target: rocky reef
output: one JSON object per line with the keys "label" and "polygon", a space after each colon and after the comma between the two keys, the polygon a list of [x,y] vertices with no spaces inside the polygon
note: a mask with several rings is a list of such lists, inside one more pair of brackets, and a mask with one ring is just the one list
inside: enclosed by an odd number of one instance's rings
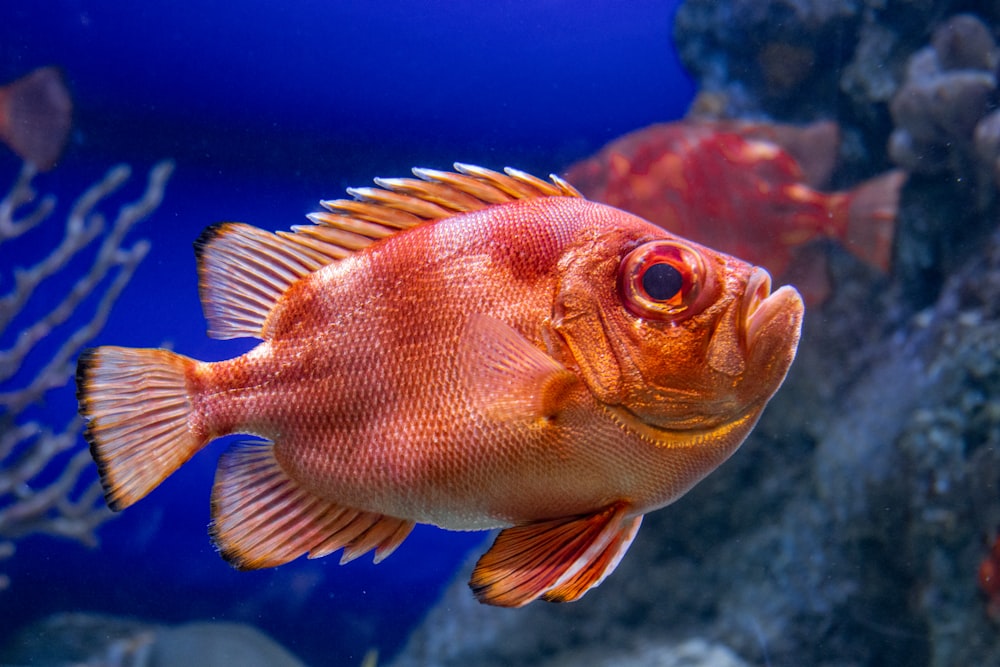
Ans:
{"label": "rocky reef", "polygon": [[220,622],[195,622],[174,626],[150,623],[134,619],[88,613],[60,613],[40,620],[21,629],[6,646],[0,647],[0,665],[76,665],[82,667],[184,667],[195,665],[206,667],[306,667],[304,663],[262,632],[249,625]]}
{"label": "rocky reef", "polygon": [[514,611],[481,606],[471,597],[463,571],[393,665],[684,665],[1000,665],[998,602],[989,600],[976,577],[1000,526],[1000,239],[997,204],[997,6],[973,16],[967,3],[888,0],[686,0],[677,15],[675,36],[679,52],[702,86],[692,113],[793,122],[836,119],[846,131],[835,178],[846,184],[896,164],[912,172],[900,208],[891,275],[876,276],[839,248],[829,249],[835,292],[827,302],[807,314],[798,360],[755,431],[734,458],[673,506],[647,516],[638,537],[616,572],[579,602],[563,605],[537,603]]}
{"label": "rocky reef", "polygon": [[997,155],[996,114],[989,111],[996,106],[998,50],[989,28],[973,15],[962,14],[951,18],[934,31],[930,44],[914,53],[908,61],[904,81],[891,99],[890,108],[895,128],[890,136],[889,153],[894,162],[915,173],[937,174],[949,172],[975,178],[977,171],[984,170],[992,180]]}
{"label": "rocky reef", "polygon": [[912,172],[904,198],[894,269],[909,307],[918,308],[931,304],[943,280],[979,248],[998,218],[996,172],[1000,146],[1000,120],[998,116],[996,27],[1000,14],[996,6],[953,1],[925,2],[906,0],[686,0],[677,13],[674,35],[683,63],[698,80],[700,93],[691,111],[695,114],[801,122],[831,119],[838,121],[844,135],[836,179],[839,185],[855,182],[896,164]]}

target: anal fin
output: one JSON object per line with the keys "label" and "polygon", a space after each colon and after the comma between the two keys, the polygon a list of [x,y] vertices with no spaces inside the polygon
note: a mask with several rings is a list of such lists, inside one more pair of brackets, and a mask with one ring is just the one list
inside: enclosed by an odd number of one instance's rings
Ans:
{"label": "anal fin", "polygon": [[304,555],[314,559],[344,548],[342,564],[374,549],[376,563],[392,553],[406,537],[414,525],[411,521],[341,506],[317,496],[302,487],[283,471],[274,457],[271,442],[240,445],[225,453],[220,460],[212,493],[212,538],[224,558],[239,569],[247,570],[278,566]]}
{"label": "anal fin", "polygon": [[554,602],[578,600],[587,590],[598,585],[614,570],[636,535],[643,515],[627,517],[628,505],[618,502],[594,514],[542,521],[513,527],[501,531],[489,551],[479,559],[469,584],[479,602],[504,607],[519,607],[539,598]]}

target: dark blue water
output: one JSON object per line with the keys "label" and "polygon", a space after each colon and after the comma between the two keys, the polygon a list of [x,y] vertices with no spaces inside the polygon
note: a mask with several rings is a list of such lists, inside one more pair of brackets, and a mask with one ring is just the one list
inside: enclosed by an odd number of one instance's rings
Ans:
{"label": "dark blue water", "polygon": [[[219,359],[242,353],[248,343],[207,339],[198,299],[192,242],[204,226],[220,220],[239,220],[276,230],[300,223],[320,198],[340,197],[346,185],[367,185],[374,176],[401,176],[413,165],[447,168],[455,160],[499,168],[509,164],[541,175],[560,170],[626,131],[683,114],[693,89],[677,63],[669,40],[674,1],[601,2],[559,0],[479,3],[432,2],[153,3],[68,1],[11,3],[0,11],[0,80],[7,82],[40,65],[62,65],[76,102],[74,133],[61,166],[37,179],[37,188],[60,195],[60,208],[46,228],[0,250],[0,293],[9,290],[10,267],[38,259],[57,239],[70,202],[111,165],[122,160],[135,166],[133,178],[105,212],[138,195],[150,165],[168,156],[178,163],[161,208],[133,236],[151,239],[154,245],[95,344],[167,346],[196,358]],[[469,553],[478,550],[485,536],[418,528],[392,557],[375,567],[365,558],[340,568],[335,557],[254,573],[235,572],[215,554],[206,533],[214,462],[227,444],[216,442],[144,500],[100,529],[101,546],[94,550],[44,536],[22,540],[15,558],[0,563],[13,585],[0,595],[0,642],[17,626],[55,611],[93,610],[169,622],[208,618],[253,623],[315,664],[357,664],[370,646],[391,655]],[[63,296],[79,263],[44,288],[0,342],[8,347],[18,331]],[[76,410],[72,388],[52,392],[27,415],[60,428]],[[62,340],[52,339],[31,357],[18,379],[30,378]],[[19,163],[7,152],[0,153],[0,187],[12,182]]]}

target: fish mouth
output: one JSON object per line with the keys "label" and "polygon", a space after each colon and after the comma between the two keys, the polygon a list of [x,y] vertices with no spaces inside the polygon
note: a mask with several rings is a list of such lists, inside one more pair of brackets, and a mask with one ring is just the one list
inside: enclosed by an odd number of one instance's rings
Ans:
{"label": "fish mouth", "polygon": [[751,274],[741,301],[741,316],[743,338],[745,347],[749,351],[760,336],[764,326],[780,314],[789,312],[789,308],[800,311],[803,309],[801,298],[794,288],[786,285],[771,294],[771,278],[766,270],[756,267]]}

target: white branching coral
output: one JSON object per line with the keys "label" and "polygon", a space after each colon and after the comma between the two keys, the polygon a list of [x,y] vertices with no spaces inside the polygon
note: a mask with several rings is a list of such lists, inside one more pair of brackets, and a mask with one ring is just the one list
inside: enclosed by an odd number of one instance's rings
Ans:
{"label": "white branching coral", "polygon": [[[48,255],[32,267],[15,269],[5,264],[0,272],[13,275],[13,287],[0,297],[0,333],[5,332],[18,315],[22,313],[38,287],[66,270],[67,265],[95,243],[99,243],[91,263],[62,298],[42,315],[19,331],[10,347],[0,350],[0,383],[7,383],[18,373],[30,353],[47,337],[62,333],[56,329],[73,318],[88,318],[84,324],[62,339],[49,361],[28,381],[0,392],[0,559],[12,554],[17,539],[36,532],[96,544],[96,528],[111,516],[103,502],[100,485],[91,468],[89,452],[81,445],[82,418],[70,414],[62,427],[25,420],[21,413],[52,389],[65,386],[73,376],[75,356],[103,327],[112,307],[150,247],[144,239],[125,246],[129,231],[158,207],[174,165],[167,160],[152,167],[144,194],[135,202],[122,206],[110,224],[98,207],[130,178],[130,167],[116,166],[80,196],[69,214],[62,237],[47,229],[47,237],[57,239]],[[0,203],[0,246],[39,227],[39,237],[49,221],[56,204],[53,195],[37,201],[32,184],[36,169],[26,164],[9,192]],[[90,313],[82,313],[85,304],[97,302]],[[0,285],[10,284],[9,276],[0,276]],[[9,583],[0,573],[0,590]]]}

